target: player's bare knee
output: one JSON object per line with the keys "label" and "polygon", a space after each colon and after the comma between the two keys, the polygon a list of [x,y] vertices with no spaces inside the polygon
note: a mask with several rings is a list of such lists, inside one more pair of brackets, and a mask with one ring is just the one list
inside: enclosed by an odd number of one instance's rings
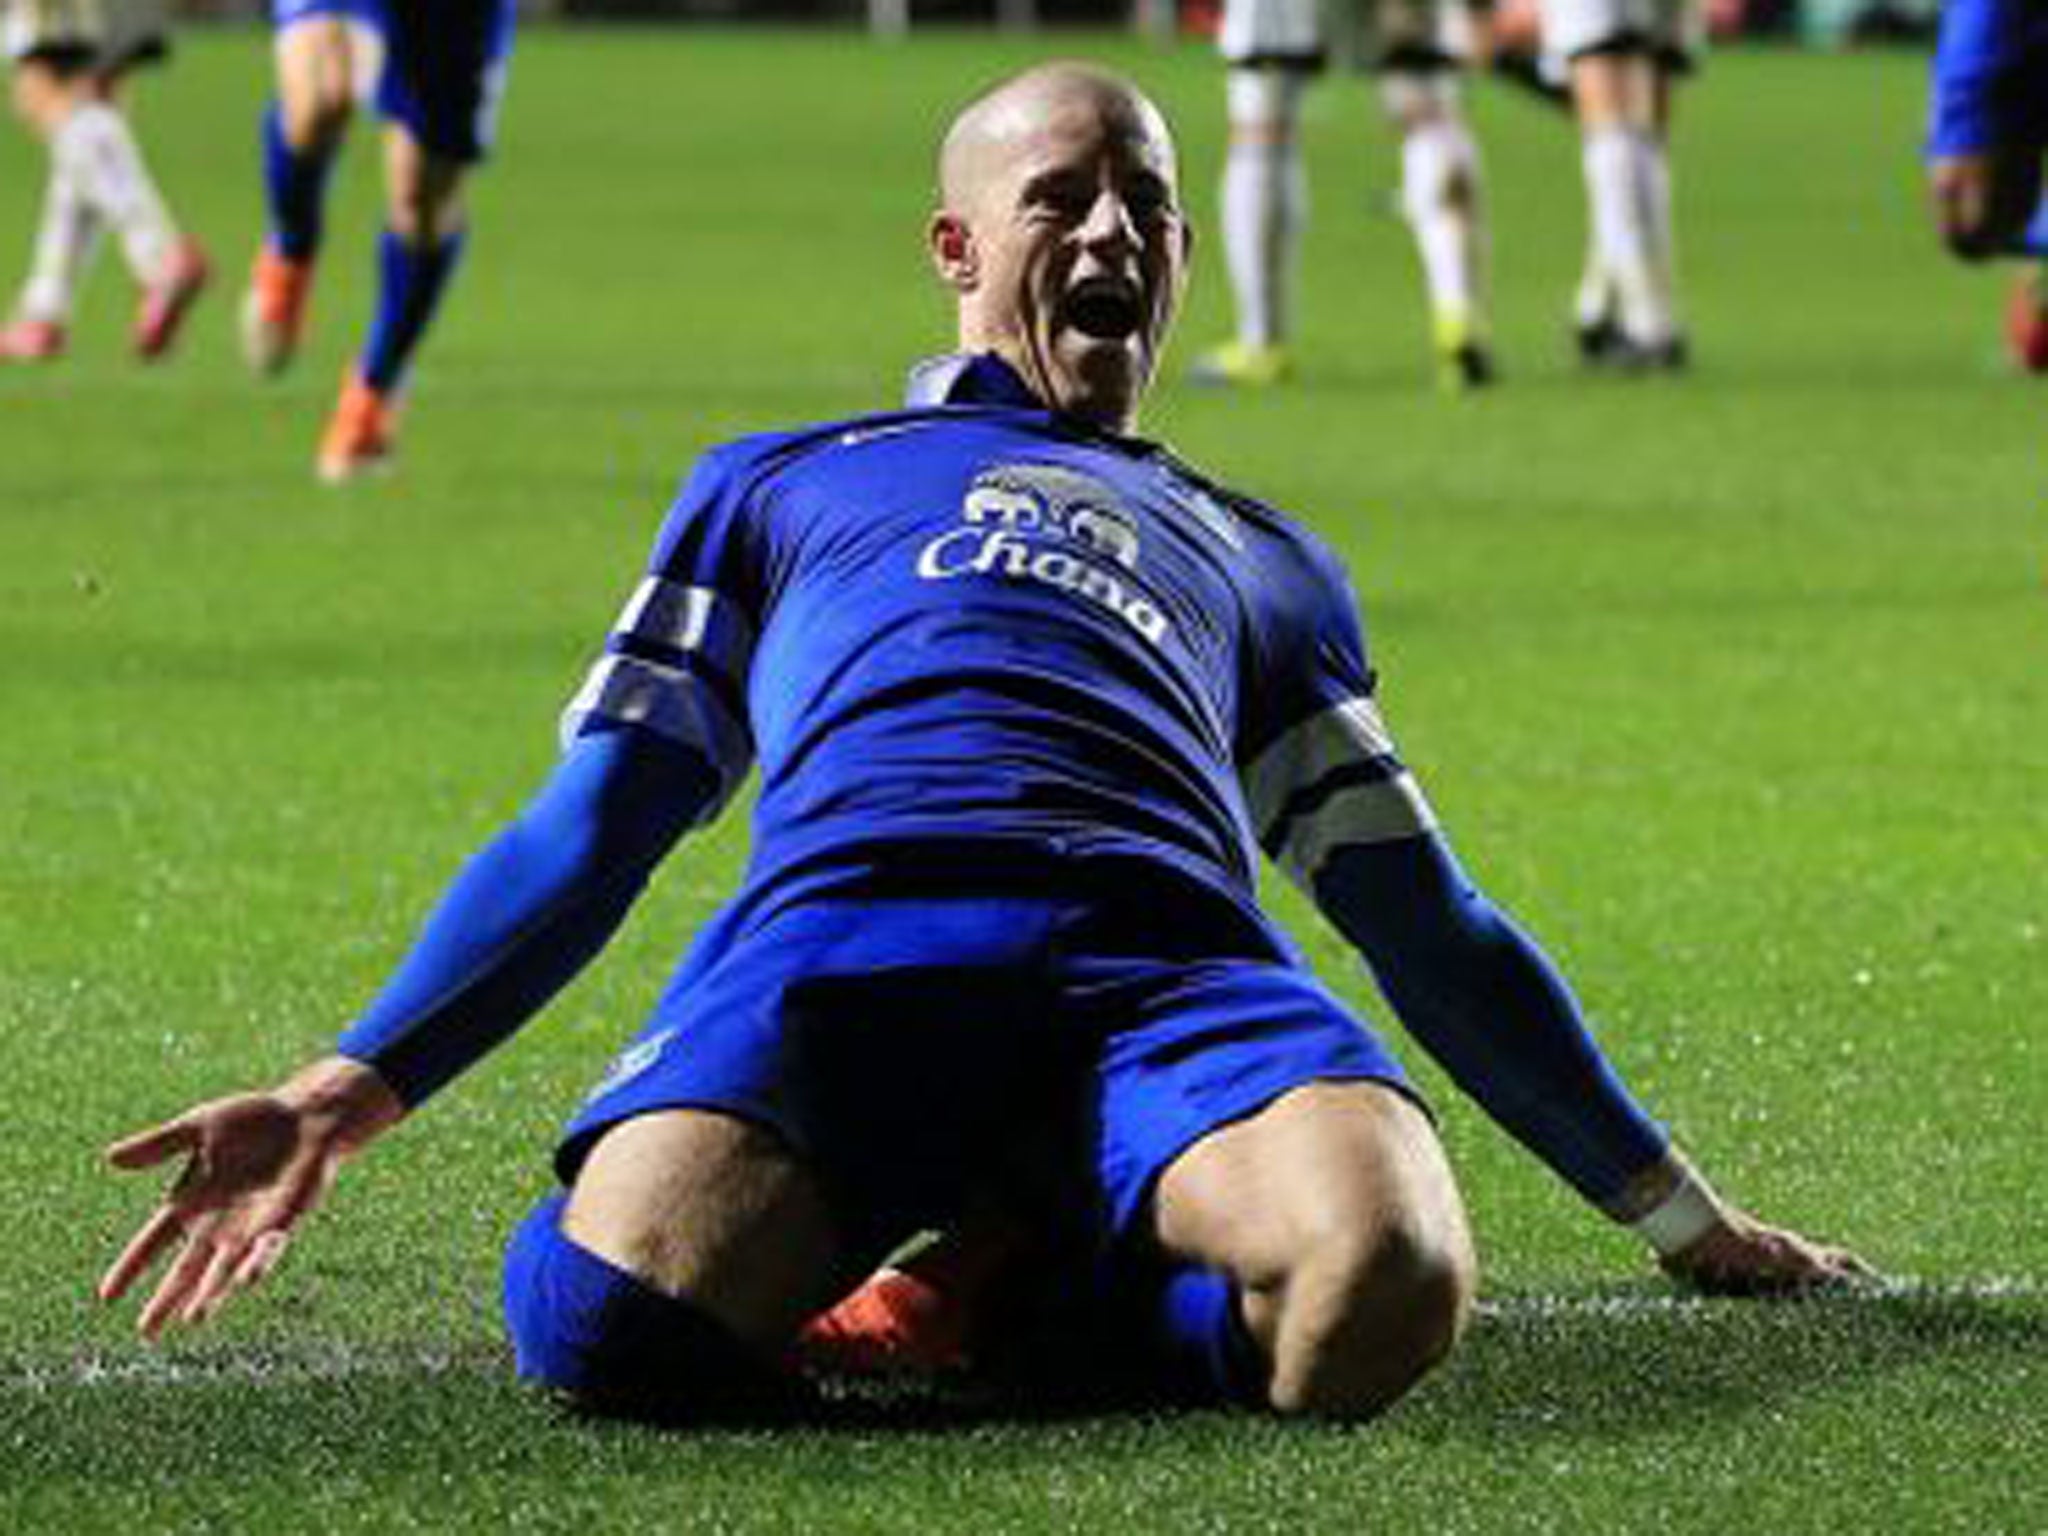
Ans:
{"label": "player's bare knee", "polygon": [[431,168],[418,165],[394,178],[386,200],[386,217],[390,230],[412,246],[438,245],[462,226],[463,218],[462,202],[457,185]]}
{"label": "player's bare knee", "polygon": [[1396,1223],[1325,1247],[1302,1264],[1288,1282],[1286,1306],[1294,1312],[1278,1333],[1283,1354],[1273,1362],[1272,1407],[1283,1413],[1345,1419],[1367,1418],[1391,1406],[1448,1354],[1465,1326],[1475,1292],[1476,1266],[1462,1224],[1426,1228],[1420,1224]]}
{"label": "player's bare knee", "polygon": [[321,85],[286,103],[284,110],[285,137],[297,150],[331,152],[341,144],[352,122],[355,110],[355,98],[345,84]]}

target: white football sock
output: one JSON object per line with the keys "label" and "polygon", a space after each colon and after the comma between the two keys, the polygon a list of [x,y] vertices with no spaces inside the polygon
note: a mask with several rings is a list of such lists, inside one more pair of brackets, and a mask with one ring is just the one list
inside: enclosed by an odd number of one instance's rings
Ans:
{"label": "white football sock", "polygon": [[61,158],[52,153],[31,266],[15,310],[17,317],[61,325],[69,322],[78,285],[96,249],[101,223]]}
{"label": "white football sock", "polygon": [[124,117],[106,102],[89,102],[75,108],[58,128],[52,146],[89,205],[118,235],[127,265],[138,283],[148,286],[164,279],[178,241],[176,229]]}
{"label": "white football sock", "polygon": [[1251,346],[1280,344],[1286,334],[1295,254],[1307,217],[1307,185],[1296,133],[1301,79],[1290,71],[1234,69],[1228,77],[1231,133],[1221,195],[1225,253],[1236,301],[1238,340]]}
{"label": "white football sock", "polygon": [[1485,228],[1481,196],[1481,170],[1477,146],[1465,124],[1454,119],[1433,119],[1408,130],[1402,141],[1402,207],[1418,249],[1433,315],[1484,328],[1485,321]]}
{"label": "white football sock", "polygon": [[1574,296],[1574,313],[1577,324],[1582,328],[1591,328],[1614,321],[1617,304],[1614,288],[1600,254],[1598,243],[1589,236],[1580,279]]}
{"label": "white football sock", "polygon": [[1675,231],[1670,161],[1666,144],[1660,136],[1646,131],[1642,136],[1646,147],[1638,161],[1655,277],[1659,284],[1670,333],[1675,334],[1681,329],[1677,298]]}
{"label": "white football sock", "polygon": [[1631,340],[1651,344],[1668,341],[1675,332],[1667,232],[1659,227],[1656,216],[1657,186],[1663,159],[1662,147],[1648,131],[1605,126],[1590,131],[1583,142],[1582,161],[1588,196],[1592,239],[1608,281],[1612,284],[1621,327]]}

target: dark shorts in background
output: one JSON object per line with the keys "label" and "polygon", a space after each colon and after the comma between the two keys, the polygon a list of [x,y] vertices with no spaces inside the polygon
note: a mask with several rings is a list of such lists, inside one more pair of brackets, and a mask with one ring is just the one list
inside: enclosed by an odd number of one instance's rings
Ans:
{"label": "dark shorts in background", "polygon": [[309,19],[347,20],[377,32],[383,43],[384,59],[375,90],[376,107],[385,118],[403,125],[422,146],[440,158],[469,164],[485,158],[493,139],[514,33],[517,0],[271,0],[272,23],[281,29]]}

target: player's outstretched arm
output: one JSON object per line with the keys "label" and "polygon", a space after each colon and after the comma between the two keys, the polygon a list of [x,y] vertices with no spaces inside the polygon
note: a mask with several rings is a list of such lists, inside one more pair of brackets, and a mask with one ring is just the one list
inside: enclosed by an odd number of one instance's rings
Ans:
{"label": "player's outstretched arm", "polygon": [[416,1106],[507,1038],[596,956],[617,929],[653,870],[682,836],[720,803],[720,780],[698,752],[651,732],[624,727],[574,739],[545,785],[515,821],[487,844],[458,875],[392,978],[340,1041],[341,1053],[371,1064],[409,1106]]}
{"label": "player's outstretched arm", "polygon": [[100,1280],[97,1292],[104,1301],[119,1300],[167,1254],[172,1260],[139,1315],[142,1335],[155,1339],[167,1324],[200,1322],[238,1291],[255,1284],[277,1264],[296,1226],[325,1196],[342,1161],[401,1119],[406,1106],[370,1067],[337,1055],[314,1062],[274,1089],[211,1100],[112,1145],[105,1155],[118,1168],[139,1171],[180,1157],[184,1160],[168,1192]]}
{"label": "player's outstretched arm", "polygon": [[196,1323],[275,1267],[296,1224],[323,1199],[342,1160],[508,1037],[603,947],[658,861],[714,801],[712,779],[697,754],[646,732],[619,729],[575,741],[532,804],[460,872],[397,972],[365,1014],[341,1039],[339,1054],[315,1063],[274,1090],[211,1100],[109,1149],[118,1168],[146,1168],[183,1155],[185,1162],[170,1192],[100,1281],[101,1297],[116,1300],[168,1252],[176,1255],[141,1314],[141,1331],[153,1339],[170,1323]]}
{"label": "player's outstretched arm", "polygon": [[1872,1273],[1855,1255],[1758,1221],[1725,1201],[1671,1146],[1668,1133],[1639,1106],[1600,1049],[1572,992],[1539,947],[1472,885],[1440,837],[1429,834],[1397,841],[1339,847],[1318,868],[1313,891],[1324,912],[1365,957],[1403,1024],[1489,1114],[1591,1202],[1639,1233],[1668,1272],[1705,1291],[1724,1294],[1774,1293],[1852,1281]]}

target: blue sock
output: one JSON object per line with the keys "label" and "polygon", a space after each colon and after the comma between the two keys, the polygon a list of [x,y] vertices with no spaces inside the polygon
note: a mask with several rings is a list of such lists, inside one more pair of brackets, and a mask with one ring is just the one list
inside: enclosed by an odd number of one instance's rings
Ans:
{"label": "blue sock", "polygon": [[460,230],[429,246],[413,247],[388,229],[379,236],[379,297],[369,340],[359,364],[363,379],[381,393],[395,389],[404,377],[413,352],[432,319],[448,279],[458,261],[466,239]]}
{"label": "blue sock", "polygon": [[1157,1294],[1151,1325],[1169,1375],[1169,1385],[1179,1394],[1200,1400],[1262,1405],[1265,1401],[1266,1367],[1242,1320],[1237,1287],[1222,1272],[1188,1267],[1168,1272]]}
{"label": "blue sock", "polygon": [[293,260],[310,260],[318,251],[322,239],[326,190],[335,156],[331,150],[295,150],[285,138],[280,107],[273,100],[264,111],[262,122],[264,179],[270,223],[269,242],[277,253]]}
{"label": "blue sock", "polygon": [[566,1237],[559,1224],[567,1196],[555,1193],[534,1209],[507,1245],[502,1299],[521,1377],[565,1392],[586,1411],[662,1423],[786,1418],[806,1405],[800,1383],[760,1357],[695,1305],[657,1290]]}
{"label": "blue sock", "polygon": [[2039,258],[2048,258],[2048,197],[2044,197],[2025,228],[2020,241],[2020,249],[2026,254]]}

